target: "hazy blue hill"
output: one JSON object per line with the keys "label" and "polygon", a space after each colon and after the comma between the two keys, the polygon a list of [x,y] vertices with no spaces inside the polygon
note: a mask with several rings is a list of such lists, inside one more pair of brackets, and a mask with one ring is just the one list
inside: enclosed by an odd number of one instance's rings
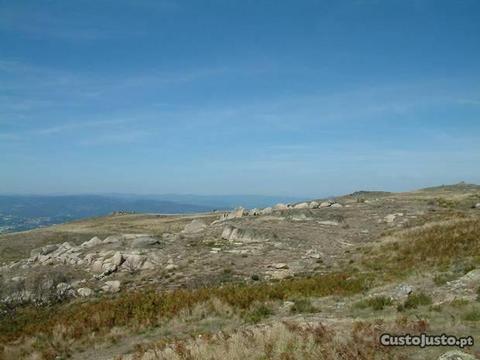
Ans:
{"label": "hazy blue hill", "polygon": [[127,199],[152,199],[164,201],[171,201],[176,203],[193,204],[199,206],[213,207],[217,209],[232,209],[241,206],[248,208],[261,208],[271,206],[279,202],[288,203],[298,202],[305,199],[300,197],[282,196],[254,195],[206,195],[184,194],[173,194],[151,195],[139,195],[111,194],[114,196]]}
{"label": "hazy blue hill", "polygon": [[204,205],[185,204],[177,202],[153,199],[135,198],[127,198],[93,195],[40,196],[36,195],[0,195],[0,232],[21,231],[87,217],[106,215],[115,211],[121,211],[145,213],[186,213],[210,211],[215,207]]}
{"label": "hazy blue hill", "polygon": [[0,212],[14,215],[29,216],[55,216],[55,215],[79,217],[103,215],[116,211],[155,212],[166,213],[183,213],[212,210],[211,206],[204,206],[188,204],[184,204],[171,201],[141,199],[130,198],[130,199],[97,195],[67,195],[63,196],[13,195],[0,196]]}
{"label": "hazy blue hill", "polygon": [[200,195],[153,195],[110,194],[106,195],[0,195],[0,233],[5,232],[28,230],[33,228],[55,224],[82,218],[106,215],[116,211],[121,211],[143,213],[155,213],[174,214],[203,212],[215,210],[225,210],[240,206],[248,208],[269,206],[277,202],[294,202],[296,198],[267,196],[245,195],[206,196]]}

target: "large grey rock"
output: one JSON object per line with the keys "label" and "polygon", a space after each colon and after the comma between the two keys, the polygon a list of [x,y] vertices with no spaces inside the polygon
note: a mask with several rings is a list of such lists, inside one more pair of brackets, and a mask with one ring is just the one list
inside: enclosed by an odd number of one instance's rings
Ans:
{"label": "large grey rock", "polygon": [[112,244],[119,243],[121,240],[119,236],[113,235],[111,235],[109,236],[103,240],[103,243],[106,244]]}
{"label": "large grey rock", "polygon": [[41,255],[45,256],[52,253],[58,249],[58,245],[52,244],[51,244],[44,246],[44,247],[31,250],[30,254],[32,258]]}
{"label": "large grey rock", "polygon": [[110,261],[113,265],[120,266],[124,260],[122,255],[121,253],[117,251],[110,260]]}
{"label": "large grey rock", "polygon": [[224,239],[233,242],[239,242],[250,243],[266,241],[270,238],[268,236],[251,229],[243,229],[230,225],[224,227],[221,235],[222,239]]}
{"label": "large grey rock", "polygon": [[475,208],[478,209],[480,209],[480,203],[476,203],[478,204],[475,204]]}
{"label": "large grey rock", "polygon": [[81,247],[84,248],[90,248],[102,244],[102,240],[96,236],[91,239],[81,244]]}
{"label": "large grey rock", "polygon": [[192,220],[189,224],[187,224],[182,232],[183,234],[190,235],[198,234],[204,231],[207,227],[207,226],[203,221],[196,219]]}
{"label": "large grey rock", "polygon": [[342,204],[338,203],[334,203],[329,207],[334,208],[342,208],[343,206]]}
{"label": "large grey rock", "polygon": [[333,203],[333,201],[329,200],[327,201],[323,201],[325,202],[320,203],[319,207],[322,208],[330,207]]}
{"label": "large grey rock", "polygon": [[131,272],[141,270],[142,266],[146,260],[146,256],[137,254],[124,254],[125,261],[122,263],[121,268]]}
{"label": "large grey rock", "polygon": [[313,201],[309,203],[309,208],[311,209],[315,209],[319,208],[320,204],[316,201]]}
{"label": "large grey rock", "polygon": [[309,208],[309,204],[307,202],[303,202],[303,203],[296,204],[294,207],[294,209],[307,209]]}

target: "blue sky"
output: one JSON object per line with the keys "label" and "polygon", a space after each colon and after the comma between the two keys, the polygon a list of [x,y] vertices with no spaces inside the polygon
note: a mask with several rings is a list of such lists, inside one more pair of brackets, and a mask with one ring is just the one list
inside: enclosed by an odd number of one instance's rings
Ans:
{"label": "blue sky", "polygon": [[117,192],[134,193],[267,194],[307,196],[338,194],[363,189],[404,190],[459,181],[480,182],[480,2],[476,0],[368,0],[310,1],[219,0],[215,1],[125,0],[34,1],[0,0],[0,193],[94,193]]}

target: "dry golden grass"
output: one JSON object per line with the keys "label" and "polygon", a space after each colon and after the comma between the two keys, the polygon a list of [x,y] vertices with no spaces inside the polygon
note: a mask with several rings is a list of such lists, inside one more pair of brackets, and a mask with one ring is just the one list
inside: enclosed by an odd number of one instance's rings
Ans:
{"label": "dry golden grass", "polygon": [[351,295],[365,290],[369,282],[367,277],[359,275],[354,276],[341,273],[336,273],[308,278],[286,280],[270,284],[266,283],[253,285],[233,284],[221,287],[186,290],[178,290],[166,293],[162,293],[151,290],[126,293],[117,298],[43,309],[25,308],[18,310],[15,316],[3,318],[0,324],[0,344],[10,344],[18,339],[32,337],[37,339],[36,350],[40,350],[48,360],[59,354],[68,354],[70,350],[50,341],[41,340],[58,338],[59,329],[62,329],[62,338],[77,341],[85,341],[93,332],[98,342],[115,327],[127,327],[135,331],[154,327],[167,320],[186,312],[190,312],[198,305],[216,299],[222,303],[237,310],[248,320],[252,315],[252,307],[271,301],[280,300],[301,296]]}
{"label": "dry golden grass", "polygon": [[300,360],[321,359],[327,360],[380,359],[407,359],[406,355],[387,347],[381,346],[378,341],[379,335],[386,331],[418,333],[425,331],[428,327],[426,322],[422,320],[415,321],[399,318],[397,322],[386,324],[380,320],[374,323],[360,322],[354,323],[350,330],[340,332],[321,324],[300,324],[292,322],[276,322],[271,325],[255,327],[236,331],[229,334],[221,333],[210,336],[202,336],[187,340],[164,341],[139,349],[132,359],[152,360],[156,359],[175,360],[196,360],[205,359],[218,360],[273,359],[283,360],[296,359]]}
{"label": "dry golden grass", "polygon": [[375,251],[364,256],[363,262],[369,269],[383,273],[388,278],[405,275],[412,271],[429,271],[436,268],[445,269],[456,263],[461,263],[468,271],[468,267],[480,263],[480,218],[467,218],[439,222],[422,226],[405,231],[395,236],[387,243],[381,246]]}

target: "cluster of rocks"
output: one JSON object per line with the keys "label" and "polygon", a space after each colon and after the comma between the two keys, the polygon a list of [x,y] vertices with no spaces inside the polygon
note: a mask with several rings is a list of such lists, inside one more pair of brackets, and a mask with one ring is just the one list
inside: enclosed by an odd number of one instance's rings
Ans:
{"label": "cluster of rocks", "polygon": [[240,218],[245,216],[249,216],[270,215],[275,212],[287,211],[294,209],[304,209],[333,208],[339,208],[343,207],[343,205],[332,200],[326,200],[328,201],[320,202],[314,201],[308,202],[304,202],[296,204],[285,204],[281,203],[277,204],[272,207],[267,207],[262,209],[254,208],[250,210],[245,209],[242,207],[237,208],[231,212],[226,212],[221,215],[220,219],[214,222],[214,224],[220,222],[233,219]]}
{"label": "cluster of rocks", "polygon": [[[51,272],[59,271],[61,265],[68,265],[93,274],[92,280],[97,281],[116,272],[122,271],[131,273],[143,270],[149,270],[157,268],[167,269],[175,266],[169,261],[166,265],[161,257],[161,240],[145,234],[125,234],[123,235],[111,235],[102,240],[96,236],[78,246],[72,245],[69,241],[61,244],[50,244],[31,251],[29,258],[14,262],[1,267],[0,271],[7,274],[18,269],[26,270],[30,274],[35,274],[35,267],[41,267],[41,271],[47,269]],[[59,283],[58,293],[53,288],[58,285],[51,281],[41,282],[35,285],[35,291],[30,291],[24,286],[10,281],[9,286],[12,290],[2,298],[7,303],[43,303],[56,301],[64,297],[78,296],[83,297],[91,296],[94,291],[86,287],[79,287],[75,290]],[[100,287],[103,292],[118,292],[121,284],[116,280],[112,283],[107,281]],[[186,227],[185,232],[197,232],[207,226],[194,221]]]}
{"label": "cluster of rocks", "polygon": [[139,250],[126,252],[116,251],[111,250],[107,251],[87,254],[84,259],[91,272],[96,273],[95,278],[101,279],[117,271],[124,271],[132,273],[142,270],[150,270],[161,266],[161,261],[156,253],[146,255]]}
{"label": "cluster of rocks", "polygon": [[[40,248],[32,250],[29,258],[25,261],[17,263],[13,263],[7,266],[11,268],[20,265],[23,269],[38,265],[47,265],[62,264],[76,266],[85,266],[95,272],[99,271],[109,273],[116,271],[119,266],[126,261],[128,267],[137,269],[144,268],[151,268],[152,264],[146,264],[146,258],[139,255],[143,249],[149,248],[162,243],[157,239],[143,234],[135,235],[109,236],[102,241],[101,239],[96,236],[76,247],[67,241],[61,244],[50,244]],[[118,251],[110,250],[106,251],[94,250],[103,245],[107,245],[111,248],[128,248],[132,249],[127,253],[123,254]]]}
{"label": "cluster of rocks", "polygon": [[[13,307],[21,305],[30,304],[37,306],[42,306],[49,305],[63,301],[70,298],[81,297],[90,297],[94,295],[95,291],[88,287],[83,286],[86,280],[76,281],[72,283],[64,282],[56,282],[54,276],[46,276],[40,281],[29,283],[25,277],[15,277],[6,281],[2,285],[4,288],[4,293],[0,297],[0,303],[7,307]],[[106,293],[115,293],[120,291],[121,283],[119,280],[112,280],[100,284],[99,290]],[[11,291],[5,292],[5,288],[7,288]]]}

